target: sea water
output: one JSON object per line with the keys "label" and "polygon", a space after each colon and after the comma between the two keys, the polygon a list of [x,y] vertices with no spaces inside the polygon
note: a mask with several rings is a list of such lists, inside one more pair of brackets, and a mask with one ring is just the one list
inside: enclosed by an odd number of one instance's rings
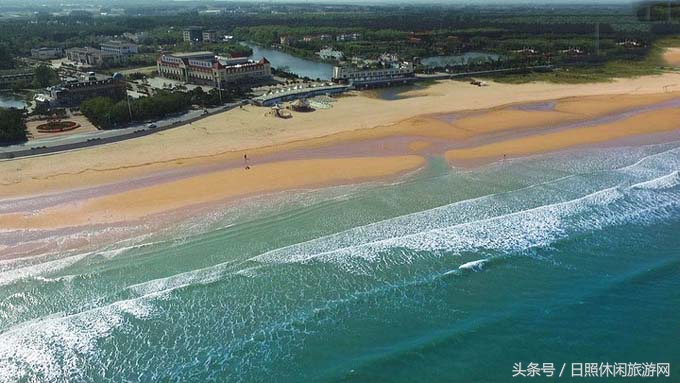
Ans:
{"label": "sea water", "polygon": [[554,363],[558,373],[564,364],[570,374],[572,363],[671,363],[671,382],[680,372],[680,171],[680,143],[649,146],[582,150],[501,162],[475,169],[455,169],[434,157],[423,170],[391,183],[378,183],[285,193],[252,199],[179,224],[162,233],[151,233],[91,252],[51,253],[26,259],[0,261],[0,382],[158,381],[177,382],[504,382],[512,379],[515,363]]}

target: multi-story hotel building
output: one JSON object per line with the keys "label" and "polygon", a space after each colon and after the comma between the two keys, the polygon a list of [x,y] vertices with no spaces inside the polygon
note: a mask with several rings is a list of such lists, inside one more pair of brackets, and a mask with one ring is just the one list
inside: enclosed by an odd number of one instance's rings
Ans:
{"label": "multi-story hotel building", "polygon": [[213,52],[198,52],[166,54],[159,57],[157,61],[157,69],[160,76],[189,83],[219,87],[223,87],[229,84],[255,82],[271,77],[271,65],[265,58],[255,61],[244,58],[236,58],[228,59],[215,56]]}

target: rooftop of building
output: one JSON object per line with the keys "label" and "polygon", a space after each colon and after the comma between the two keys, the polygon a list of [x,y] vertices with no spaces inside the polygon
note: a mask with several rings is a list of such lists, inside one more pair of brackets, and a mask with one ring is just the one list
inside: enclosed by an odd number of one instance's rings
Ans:
{"label": "rooftop of building", "polygon": [[188,52],[168,53],[164,55],[169,56],[180,58],[191,58],[200,57],[215,56],[214,52],[208,51],[200,51],[196,52]]}
{"label": "rooftop of building", "polygon": [[41,47],[37,48],[33,48],[30,50],[35,51],[48,51],[61,50],[61,48],[57,47]]}
{"label": "rooftop of building", "polygon": [[112,40],[101,44],[103,46],[119,46],[117,47],[126,46],[131,46],[136,45],[133,43],[124,41],[116,40]]}

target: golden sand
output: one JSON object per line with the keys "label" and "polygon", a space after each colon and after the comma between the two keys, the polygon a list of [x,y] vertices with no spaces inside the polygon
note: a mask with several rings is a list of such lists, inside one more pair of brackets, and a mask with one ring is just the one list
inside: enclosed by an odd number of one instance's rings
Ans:
{"label": "golden sand", "polygon": [[99,223],[109,223],[130,220],[189,206],[214,202],[250,195],[254,195],[278,191],[346,183],[393,176],[422,167],[426,161],[420,156],[396,156],[394,157],[367,157],[287,161],[270,163],[254,166],[249,170],[239,168],[209,173],[143,188],[130,190],[117,194],[104,196],[43,210],[36,213],[0,215],[0,227],[7,229],[23,229],[54,228]]}
{"label": "golden sand", "polygon": [[670,131],[680,129],[680,109],[666,109],[657,111],[640,114],[627,119],[605,124],[572,129],[545,134],[507,140],[499,142],[467,148],[447,151],[446,156],[448,161],[465,160],[494,159],[502,159],[504,154],[510,156],[518,156],[559,150],[581,145],[605,142],[630,136]]}
{"label": "golden sand", "polygon": [[[479,88],[462,82],[444,81],[405,95],[414,97],[388,101],[357,94],[339,98],[332,108],[311,113],[293,113],[293,119],[284,120],[268,116],[268,109],[250,106],[215,115],[185,126],[132,140],[51,155],[0,162],[0,198],[15,198],[121,182],[158,173],[218,164],[231,170],[195,173],[191,177],[158,183],[148,187],[56,206],[31,215],[15,214],[0,215],[0,228],[27,228],[58,227],[135,219],[188,206],[283,190],[347,183],[392,176],[421,167],[425,159],[412,154],[429,155],[446,143],[460,147],[445,153],[447,160],[458,161],[501,158],[503,154],[518,156],[613,140],[628,136],[679,129],[680,111],[667,109],[646,113],[613,123],[548,133],[548,127],[575,121],[584,121],[677,98],[680,94],[680,74],[666,74],[603,84],[579,85],[532,84],[514,85],[491,83],[489,87]],[[348,147],[362,141],[387,139],[405,137],[402,152],[380,152],[381,144],[356,155],[374,157],[318,158],[319,154],[333,157],[333,148],[342,145]],[[300,155],[260,164],[267,155],[297,152],[326,147],[310,158]],[[518,104],[540,102],[553,99],[554,109],[517,108]],[[253,169],[246,171],[239,168],[244,152],[252,159]]]}
{"label": "golden sand", "polygon": [[677,67],[680,67],[680,48],[668,48],[664,54],[664,58],[667,64]]}
{"label": "golden sand", "polygon": [[[680,83],[680,74],[670,74],[607,84],[581,85],[528,84],[522,85],[493,84],[485,88],[474,87],[464,83],[448,81],[438,83],[417,92],[421,97],[388,101],[358,95],[339,98],[332,109],[306,113],[295,113],[292,119],[284,120],[266,116],[267,108],[249,107],[219,114],[182,127],[131,140],[53,155],[0,162],[0,197],[34,194],[121,181],[161,171],[240,159],[245,151],[254,158],[271,153],[392,136],[404,135],[451,139],[465,139],[484,134],[531,128],[606,114],[637,106],[652,104],[678,95],[663,92],[664,87]],[[522,102],[552,99],[560,96],[567,97],[558,101],[554,111],[522,111],[500,106]],[[442,114],[487,107],[492,110],[464,113],[463,117],[451,124],[436,118]],[[599,92],[605,95],[588,96]],[[574,97],[574,93],[587,96]]]}

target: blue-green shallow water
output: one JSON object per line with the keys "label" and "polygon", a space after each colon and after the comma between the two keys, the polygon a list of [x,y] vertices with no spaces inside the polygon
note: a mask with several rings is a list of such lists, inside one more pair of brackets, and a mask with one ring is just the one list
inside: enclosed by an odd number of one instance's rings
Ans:
{"label": "blue-green shallow water", "polygon": [[[680,147],[675,143],[637,148],[596,149],[511,161],[473,170],[449,169],[441,160],[433,159],[427,169],[393,184],[373,184],[285,194],[245,202],[191,222],[179,223],[171,232],[155,233],[91,253],[52,254],[21,261],[4,261],[0,265],[0,381],[12,381],[325,382],[501,382],[511,380],[513,363],[631,362],[671,362],[671,382],[680,372],[680,174]],[[485,260],[480,270],[458,268],[466,262]]]}

